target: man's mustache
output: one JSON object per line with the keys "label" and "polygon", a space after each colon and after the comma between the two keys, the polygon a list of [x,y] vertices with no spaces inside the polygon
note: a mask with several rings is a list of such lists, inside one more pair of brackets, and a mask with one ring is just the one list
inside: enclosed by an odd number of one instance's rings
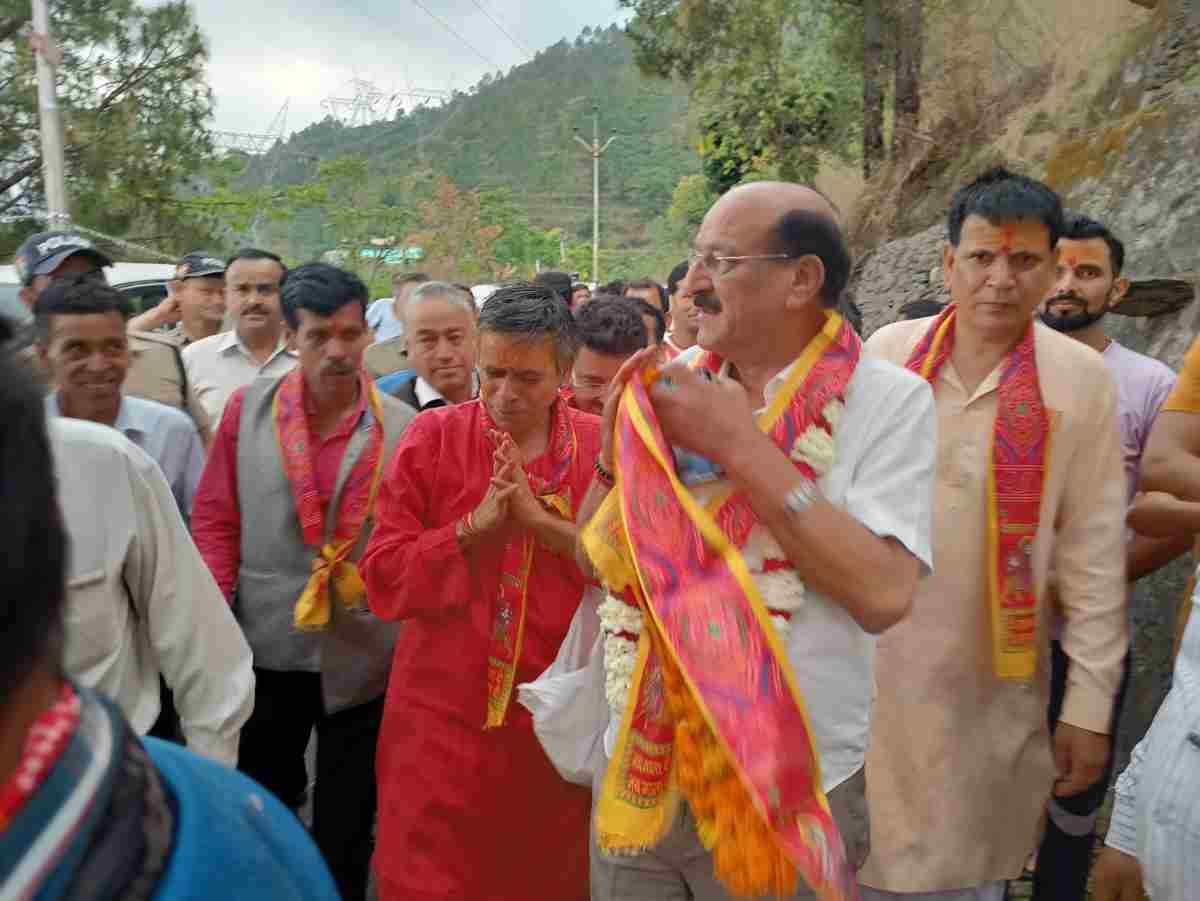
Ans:
{"label": "man's mustache", "polygon": [[693,296],[693,302],[694,306],[707,312],[715,313],[719,313],[723,308],[721,303],[715,294],[709,293],[698,293]]}
{"label": "man's mustache", "polygon": [[242,316],[254,314],[270,315],[271,311],[269,308],[259,304],[251,304],[243,308],[241,312]]}

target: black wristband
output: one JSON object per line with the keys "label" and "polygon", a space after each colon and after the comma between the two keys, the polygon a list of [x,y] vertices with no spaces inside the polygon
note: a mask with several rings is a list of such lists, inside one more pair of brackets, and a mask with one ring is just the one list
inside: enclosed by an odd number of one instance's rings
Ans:
{"label": "black wristband", "polygon": [[615,484],[615,476],[603,465],[598,457],[595,462],[594,469],[600,482],[611,489]]}

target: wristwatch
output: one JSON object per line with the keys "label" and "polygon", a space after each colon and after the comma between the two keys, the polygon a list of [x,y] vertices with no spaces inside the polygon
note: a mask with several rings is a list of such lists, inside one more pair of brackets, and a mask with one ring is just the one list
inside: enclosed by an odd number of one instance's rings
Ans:
{"label": "wristwatch", "polygon": [[799,514],[804,512],[817,500],[819,493],[817,483],[813,480],[803,476],[800,481],[789,491],[785,497],[784,502],[786,509],[793,514]]}

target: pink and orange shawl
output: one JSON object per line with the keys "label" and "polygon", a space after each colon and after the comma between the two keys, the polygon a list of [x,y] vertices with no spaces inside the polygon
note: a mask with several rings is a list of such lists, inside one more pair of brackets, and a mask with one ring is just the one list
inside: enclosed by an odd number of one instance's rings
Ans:
{"label": "pink and orange shawl", "polygon": [[[596,811],[600,845],[611,853],[637,853],[653,847],[672,826],[680,794],[691,804],[702,841],[713,853],[715,874],[735,895],[791,895],[800,876],[826,901],[858,898],[856,886],[824,794],[805,705],[779,638],[739,548],[758,519],[742,495],[726,493],[705,509],[679,480],[644,384],[634,379],[622,397],[615,438],[616,485],[583,534],[588,553],[609,590],[635,600],[645,617],[630,696]],[[862,350],[858,337],[839,315],[832,313],[794,366],[783,388],[760,417],[758,424],[786,454],[810,425],[820,423],[829,400],[843,397]],[[698,364],[714,370],[722,361],[705,354]]]}

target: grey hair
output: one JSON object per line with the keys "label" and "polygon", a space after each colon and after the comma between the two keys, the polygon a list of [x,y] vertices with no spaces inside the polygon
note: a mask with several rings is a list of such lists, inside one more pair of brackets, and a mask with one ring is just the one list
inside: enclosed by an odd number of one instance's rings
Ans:
{"label": "grey hair", "polygon": [[480,333],[493,333],[531,341],[548,338],[553,342],[556,364],[561,374],[567,372],[573,363],[579,344],[576,324],[568,307],[551,288],[531,283],[517,283],[501,287],[491,294],[480,311],[479,322]]}
{"label": "grey hair", "polygon": [[473,297],[458,286],[446,282],[434,281],[426,281],[418,285],[405,299],[404,312],[413,304],[426,300],[443,299],[460,305],[471,314],[473,322],[477,316],[478,312]]}

